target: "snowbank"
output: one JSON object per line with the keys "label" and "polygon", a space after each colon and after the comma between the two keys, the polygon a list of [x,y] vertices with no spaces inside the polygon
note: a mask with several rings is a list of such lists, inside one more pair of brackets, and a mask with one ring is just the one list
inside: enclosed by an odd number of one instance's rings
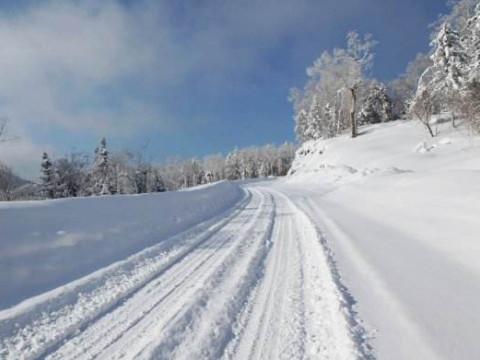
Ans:
{"label": "snowbank", "polygon": [[13,305],[22,300],[49,290],[83,276],[155,244],[229,209],[243,197],[244,193],[239,186],[225,181],[211,186],[203,187],[186,192],[173,192],[154,194],[98,197],[29,202],[0,202],[0,309]]}
{"label": "snowbank", "polygon": [[324,234],[333,250],[346,285],[357,301],[360,315],[370,327],[375,338],[372,343],[380,359],[431,359],[444,358],[467,359],[480,358],[480,345],[476,336],[480,331],[480,315],[477,309],[480,292],[480,200],[480,138],[471,136],[464,128],[453,129],[449,123],[438,124],[438,137],[430,138],[420,124],[409,120],[367,127],[357,139],[343,137],[307,143],[299,150],[289,178],[276,185],[291,196],[312,218]]}

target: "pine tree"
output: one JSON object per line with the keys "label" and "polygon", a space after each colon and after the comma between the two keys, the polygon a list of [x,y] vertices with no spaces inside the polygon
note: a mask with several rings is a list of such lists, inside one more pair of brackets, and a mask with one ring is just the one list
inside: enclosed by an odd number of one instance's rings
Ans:
{"label": "pine tree", "polygon": [[139,194],[146,193],[147,191],[147,185],[148,169],[145,167],[141,167],[135,170],[135,177],[136,193]]}
{"label": "pine tree", "polygon": [[469,82],[476,81],[480,81],[480,2],[474,9],[474,15],[468,19],[467,24],[463,32],[463,44],[469,56],[468,79]]}
{"label": "pine tree", "polygon": [[436,37],[431,43],[434,48],[434,52],[431,57],[433,62],[432,69],[432,78],[430,88],[434,93],[459,91],[465,82],[465,77],[468,71],[468,57],[460,39],[459,33],[452,29],[448,23],[444,23]]}
{"label": "pine tree", "polygon": [[387,94],[385,86],[379,85],[375,85],[369,90],[368,95],[363,104],[360,114],[360,121],[362,124],[373,123],[377,123],[384,122],[392,120],[392,102],[390,98]]}
{"label": "pine tree", "polygon": [[109,153],[107,147],[106,139],[102,138],[100,142],[100,146],[96,148],[95,153],[95,160],[93,172],[94,188],[94,193],[98,195],[107,195],[113,193],[110,184],[110,174],[109,157]]}
{"label": "pine tree", "polygon": [[303,143],[304,142],[312,139],[307,135],[307,132],[309,119],[308,114],[304,109],[303,109],[299,111],[295,117],[295,132],[299,141]]}
{"label": "pine tree", "polygon": [[312,102],[309,113],[306,132],[307,137],[310,139],[316,140],[322,137],[323,133],[323,111],[321,103],[320,105],[319,97],[315,96]]}
{"label": "pine tree", "polygon": [[323,117],[326,129],[324,134],[328,137],[331,137],[335,135],[336,129],[336,120],[335,109],[329,104],[331,103],[328,103],[324,106],[323,111]]}
{"label": "pine tree", "polygon": [[41,178],[42,182],[42,188],[43,196],[47,198],[51,199],[55,198],[56,192],[55,172],[53,164],[46,152],[44,152],[42,156],[42,160],[41,167],[42,174]]}
{"label": "pine tree", "polygon": [[159,171],[155,171],[154,174],[154,178],[153,191],[156,192],[165,192],[166,190],[165,184],[162,177],[158,172]]}

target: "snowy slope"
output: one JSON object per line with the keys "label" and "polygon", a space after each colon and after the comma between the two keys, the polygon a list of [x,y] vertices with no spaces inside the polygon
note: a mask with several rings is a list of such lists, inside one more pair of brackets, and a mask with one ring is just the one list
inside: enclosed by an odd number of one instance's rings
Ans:
{"label": "snowy slope", "polygon": [[0,202],[0,309],[17,303],[21,300],[39,294],[92,272],[144,249],[226,210],[234,205],[244,194],[240,188],[227,182],[222,182],[211,186],[194,189],[188,192],[178,192],[125,196],[109,196],[98,198],[85,198],[24,202]]}
{"label": "snowy slope", "polygon": [[356,308],[374,338],[371,342],[379,359],[480,359],[480,315],[476,309],[480,295],[480,161],[480,139],[471,136],[462,128],[452,129],[449,124],[438,125],[439,136],[434,139],[427,137],[423,128],[415,122],[399,121],[366,128],[363,134],[356,139],[344,137],[307,143],[299,150],[290,178],[273,185],[286,194],[310,217],[333,250],[343,282],[358,303]]}

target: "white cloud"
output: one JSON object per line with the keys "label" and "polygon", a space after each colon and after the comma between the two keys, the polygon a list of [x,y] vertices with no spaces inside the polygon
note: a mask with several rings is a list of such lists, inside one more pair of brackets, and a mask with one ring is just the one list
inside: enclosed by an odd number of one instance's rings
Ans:
{"label": "white cloud", "polygon": [[[17,164],[16,168],[37,170],[39,152],[53,148],[54,144],[39,144],[32,129],[45,128],[65,131],[123,136],[144,130],[171,131],[177,127],[193,126],[194,119],[178,119],[173,110],[158,103],[152,93],[168,92],[172,88],[186,91],[191,82],[201,81],[207,91],[212,87],[221,93],[222,85],[232,83],[247,76],[254,70],[269,71],[265,59],[267,52],[292,33],[310,30],[315,23],[329,20],[337,6],[335,1],[288,0],[202,1],[164,1],[146,0],[124,5],[115,0],[75,0],[69,1],[52,0],[41,2],[33,2],[25,8],[0,14],[0,116],[9,116],[12,128],[22,138],[18,142],[1,146],[0,161]],[[350,0],[348,11],[353,12],[362,1]],[[28,165],[33,157],[36,166]]]}

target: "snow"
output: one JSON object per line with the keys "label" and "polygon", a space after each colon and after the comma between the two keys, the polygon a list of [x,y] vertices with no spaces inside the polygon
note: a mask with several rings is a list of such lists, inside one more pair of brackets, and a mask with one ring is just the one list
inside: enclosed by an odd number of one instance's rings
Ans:
{"label": "snow", "polygon": [[194,189],[188,192],[175,192],[143,195],[113,196],[26,202],[0,202],[0,293],[0,309],[13,305],[24,299],[43,293],[65,283],[76,279],[124,258],[208,219],[234,205],[244,195],[240,188],[227,182],[222,182],[211,186]]}
{"label": "snow", "polygon": [[431,359],[444,358],[467,359],[480,358],[480,345],[475,337],[480,331],[480,316],[476,310],[476,304],[480,295],[480,262],[479,222],[480,204],[476,199],[480,191],[480,141],[462,128],[453,129],[450,124],[438,125],[438,137],[431,139],[419,124],[409,121],[399,121],[366,128],[363,135],[354,140],[346,137],[307,143],[294,163],[291,178],[273,185],[289,196],[297,205],[309,215],[325,236],[334,253],[344,283],[356,300],[358,312],[375,338],[370,342],[379,358],[398,359]]}
{"label": "snow", "polygon": [[327,251],[311,221],[283,194],[255,182],[242,184],[246,194],[232,209],[182,233],[80,279],[0,312],[0,357],[7,359],[91,359],[146,358],[205,359],[284,358],[288,359],[321,358],[344,359],[371,358],[364,330],[357,320],[343,289],[339,288],[338,279]]}
{"label": "snow", "polygon": [[247,359],[480,359],[480,314],[476,309],[480,293],[480,221],[480,204],[475,197],[480,191],[480,141],[461,127],[454,129],[447,123],[437,124],[438,137],[429,138],[420,124],[408,120],[363,127],[359,138],[340,137],[309,142],[299,149],[289,177],[259,181],[222,182],[185,191],[153,195],[121,196],[30,202],[0,203],[1,270],[0,359],[152,359]]}

